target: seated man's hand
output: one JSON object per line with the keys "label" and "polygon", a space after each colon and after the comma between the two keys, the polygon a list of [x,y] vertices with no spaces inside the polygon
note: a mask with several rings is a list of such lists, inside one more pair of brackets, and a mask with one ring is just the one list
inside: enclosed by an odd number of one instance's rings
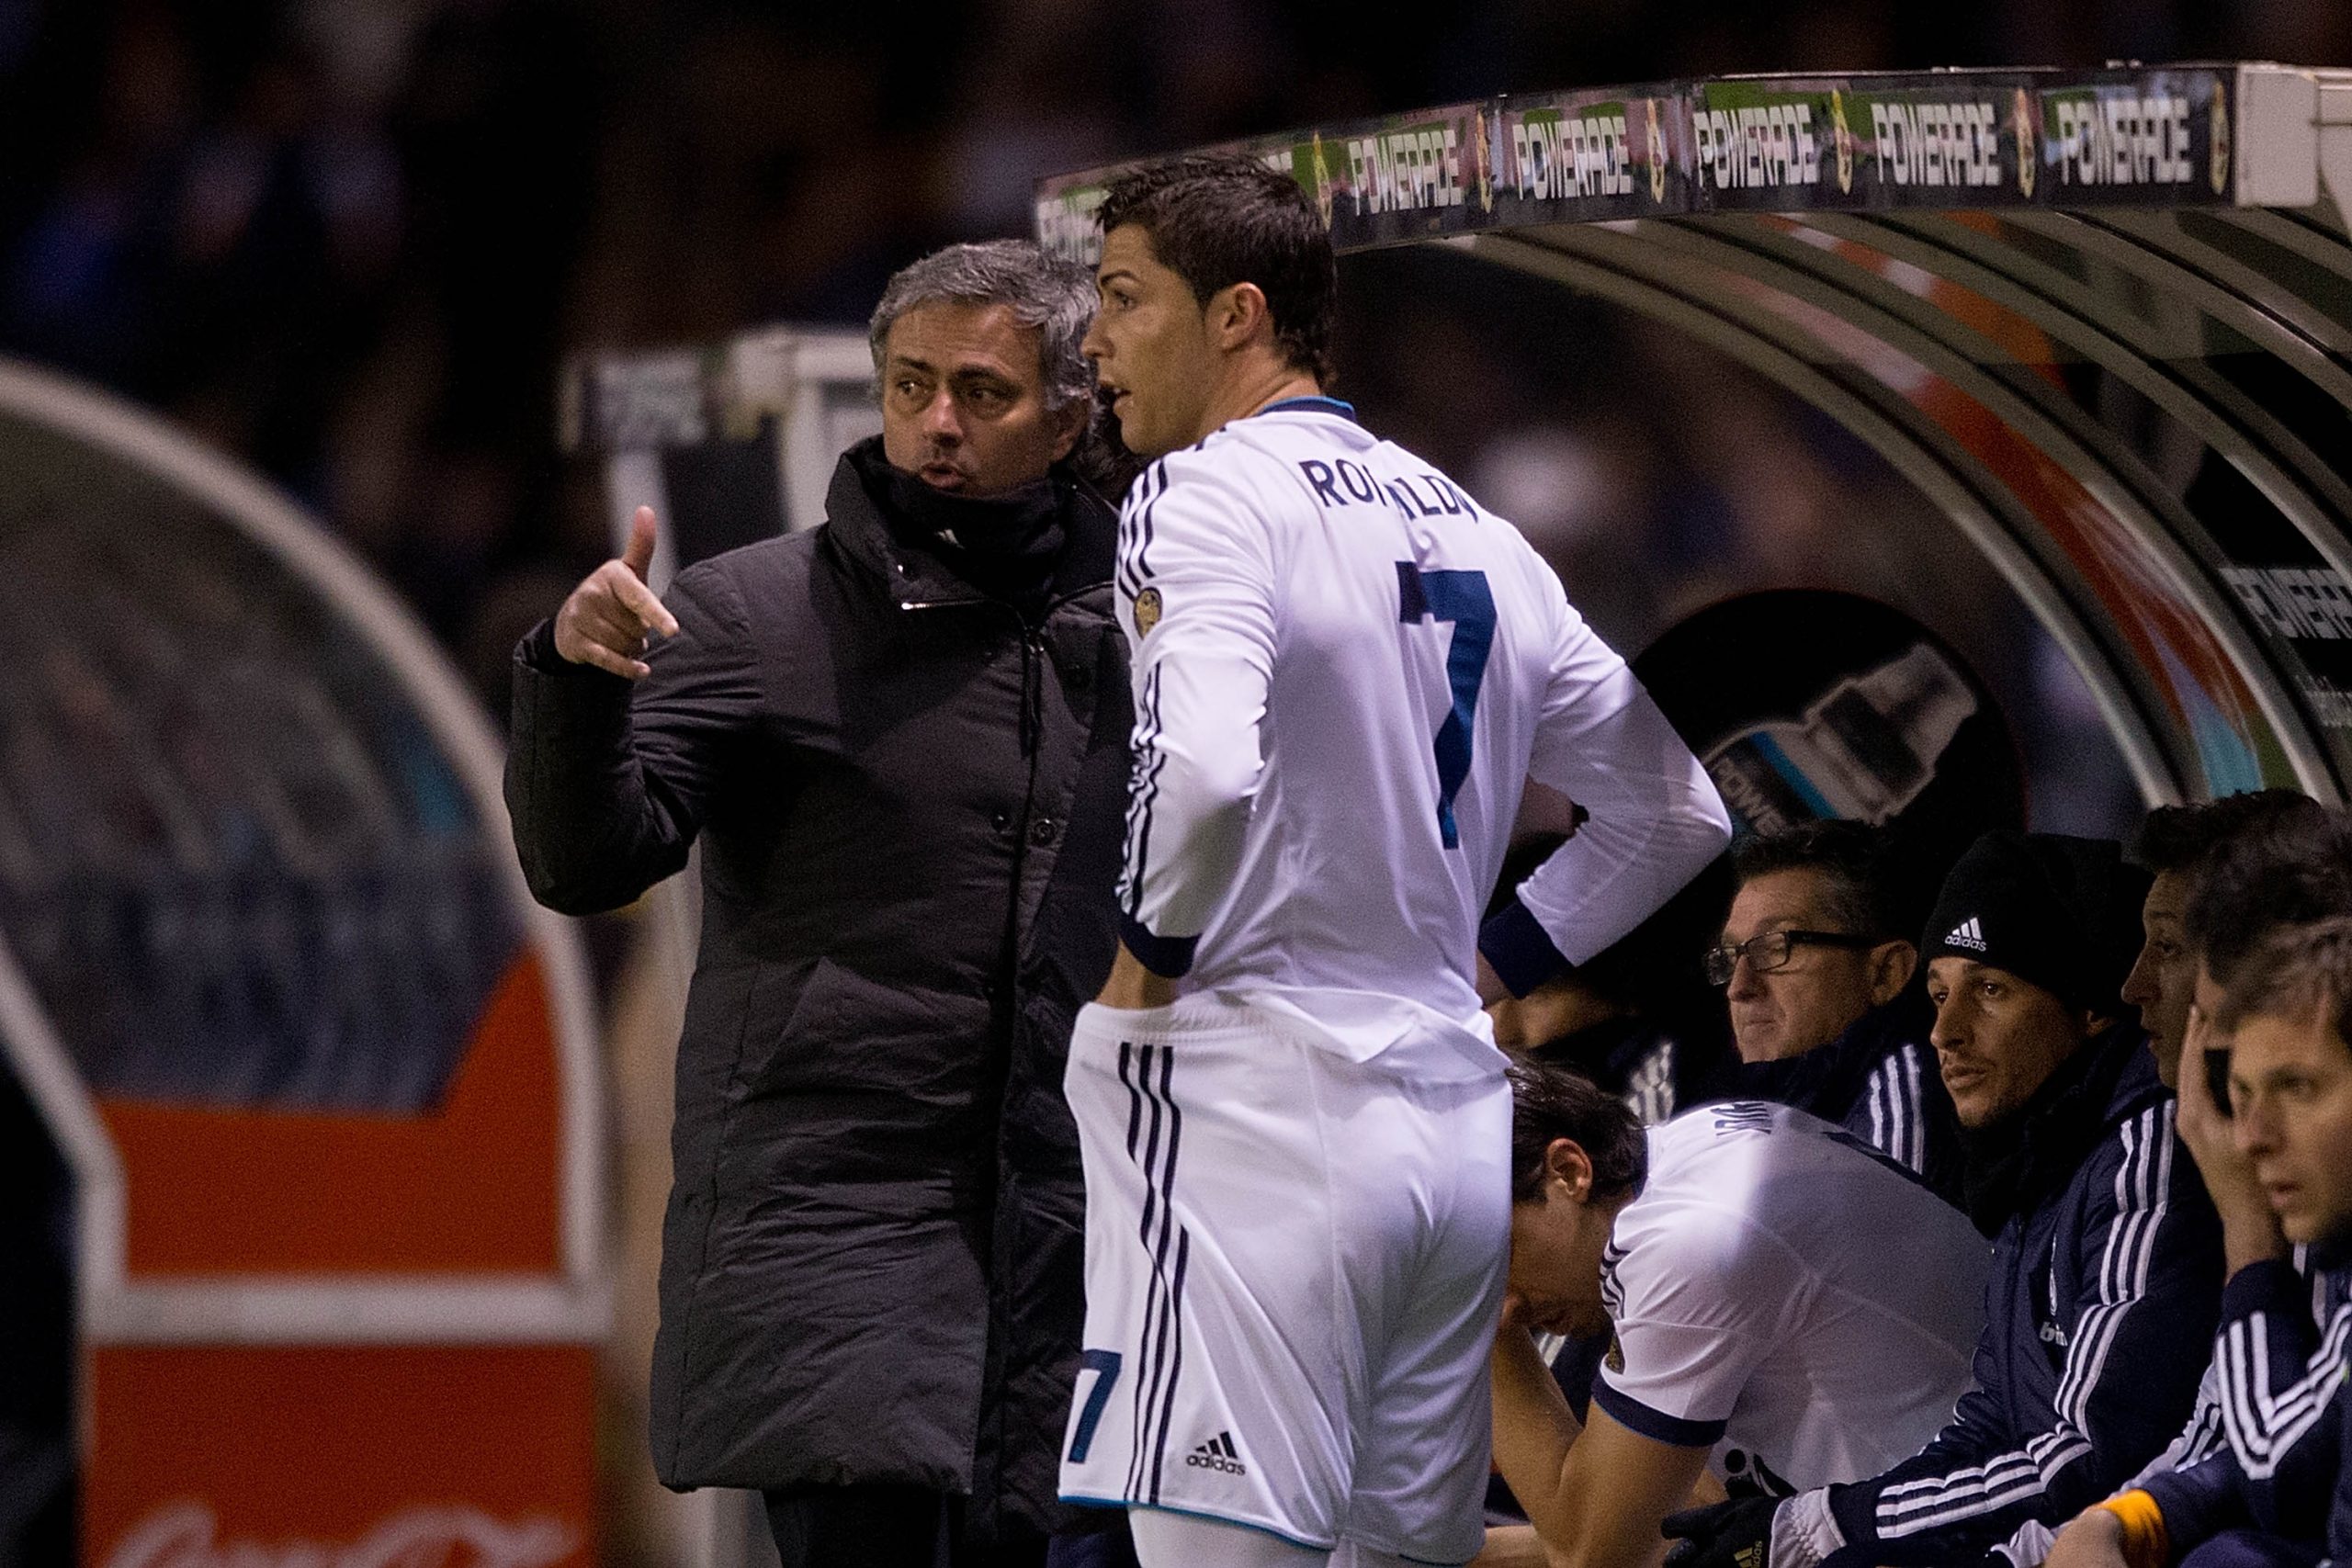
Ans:
{"label": "seated man's hand", "polygon": [[2205,1068],[2207,1051],[2221,1043],[2200,1009],[2190,1008],[2177,1099],[2176,1125],[2180,1140],[2188,1149],[2222,1222],[2226,1267],[2231,1274],[2255,1261],[2290,1256],[2282,1229],[2255,1171],[2251,1157],[2237,1145],[2233,1123],[2214,1100]]}
{"label": "seated man's hand", "polygon": [[1773,1519],[1783,1499],[1751,1496],[1668,1515],[1659,1527],[1663,1536],[1677,1542],[1666,1557],[1666,1568],[1768,1568]]}
{"label": "seated man's hand", "polygon": [[2093,1507],[2065,1525],[2056,1536],[2041,1568],[2124,1568],[2126,1559],[2122,1549],[2123,1525],[2115,1514],[2106,1508]]}

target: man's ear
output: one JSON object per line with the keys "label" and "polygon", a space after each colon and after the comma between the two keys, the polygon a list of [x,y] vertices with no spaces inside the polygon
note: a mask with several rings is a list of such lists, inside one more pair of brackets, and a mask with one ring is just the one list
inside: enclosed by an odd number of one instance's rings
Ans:
{"label": "man's ear", "polygon": [[1871,1000],[1873,1006],[1883,1005],[1899,994],[1909,982],[1917,969],[1918,955],[1917,948],[1908,942],[1898,939],[1880,943],[1871,951],[1868,956]]}
{"label": "man's ear", "polygon": [[1589,1201],[1592,1189],[1592,1168],[1588,1155],[1574,1140],[1563,1137],[1553,1140],[1545,1150],[1544,1161],[1547,1177],[1564,1183],[1570,1198],[1580,1202]]}
{"label": "man's ear", "polygon": [[1229,352],[1245,347],[1262,333],[1269,342],[1273,334],[1270,306],[1260,286],[1246,281],[1228,286],[1214,294],[1204,306],[1204,316],[1212,344],[1221,351]]}

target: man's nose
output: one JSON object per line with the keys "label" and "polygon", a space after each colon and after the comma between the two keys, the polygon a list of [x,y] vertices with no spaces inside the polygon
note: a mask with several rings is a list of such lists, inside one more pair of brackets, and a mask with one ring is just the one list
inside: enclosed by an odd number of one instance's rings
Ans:
{"label": "man's nose", "polygon": [[935,394],[922,412],[922,426],[925,434],[935,439],[952,444],[961,440],[960,419],[954,396],[944,388]]}
{"label": "man's nose", "polygon": [[2254,1156],[2271,1152],[2276,1148],[2275,1128],[2267,1108],[2258,1099],[2235,1108],[2231,1119],[2232,1141],[2242,1156]]}
{"label": "man's nose", "polygon": [[1736,958],[1726,988],[1727,996],[1738,998],[1747,998],[1764,994],[1766,988],[1751,957],[1743,951]]}
{"label": "man's nose", "polygon": [[1936,1010],[1935,1020],[1930,1031],[1929,1042],[1933,1049],[1944,1051],[1965,1043],[1967,1038],[1963,1003],[1956,993]]}

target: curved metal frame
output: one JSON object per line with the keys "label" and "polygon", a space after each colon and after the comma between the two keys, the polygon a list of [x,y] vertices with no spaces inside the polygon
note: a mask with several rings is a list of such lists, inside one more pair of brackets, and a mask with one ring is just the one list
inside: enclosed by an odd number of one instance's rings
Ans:
{"label": "curved metal frame", "polygon": [[[11,956],[0,947],[0,1042],[61,1145],[76,1184],[79,1332],[86,1343],[397,1343],[586,1342],[603,1336],[609,1314],[605,1245],[604,1097],[591,984],[575,932],[530,899],[517,863],[500,856],[510,896],[525,912],[525,931],[542,965],[557,1025],[561,1280],[352,1279],[310,1280],[133,1281],[125,1275],[123,1169],[95,1104]],[[18,364],[0,363],[0,410],[164,479],[243,532],[350,619],[399,677],[466,784],[487,833],[503,829],[503,750],[487,720],[421,626],[356,558],[266,481],[136,407],[92,388]]]}
{"label": "curved metal frame", "polygon": [[2088,688],[2142,795],[2152,803],[2175,803],[2188,797],[2173,760],[2146,720],[2143,695],[2117,679],[2115,667],[2079,613],[2017,540],[2016,525],[2000,520],[2000,498],[1985,493],[1982,479],[1917,436],[1908,425],[1828,376],[1789,345],[1721,309],[1719,299],[1665,288],[1634,251],[1622,259],[1544,244],[1516,234],[1480,234],[1443,242],[1451,247],[1614,300],[1727,354],[1837,419],[1938,505],[1985,556],[2058,643]]}

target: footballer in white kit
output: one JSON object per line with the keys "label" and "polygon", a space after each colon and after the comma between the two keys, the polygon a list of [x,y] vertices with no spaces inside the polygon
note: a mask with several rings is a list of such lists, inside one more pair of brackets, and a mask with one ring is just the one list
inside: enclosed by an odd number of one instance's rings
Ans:
{"label": "footballer in white kit", "polygon": [[1136,745],[1121,899],[1125,945],[1101,1002],[1080,1016],[1065,1084],[1086,1159],[1088,1321],[1061,1480],[1066,1497],[1129,1507],[1143,1562],[1316,1562],[1343,1544],[1351,1561],[1464,1562],[1480,1549],[1489,1433],[1487,1371],[1509,1246],[1510,1096],[1481,1004],[1479,920],[1529,776],[1568,794],[1590,819],[1529,882],[1487,945],[1504,979],[1521,991],[1625,933],[1723,849],[1729,821],[1703,771],[1522,538],[1422,460],[1369,433],[1321,389],[1333,270],[1327,235],[1295,185],[1243,159],[1190,158],[1114,181],[1102,209],[1102,311],[1087,341],[1129,446],[1153,460],[1126,500],[1115,590],[1135,649]]}
{"label": "footballer in white kit", "polygon": [[1494,1342],[1498,1465],[1555,1561],[1638,1563],[1657,1555],[1661,1526],[1710,1467],[1735,1495],[1781,1495],[1874,1474],[1927,1444],[1970,1385],[1991,1247],[1968,1219],[1902,1166],[1842,1128],[1783,1106],[1747,1100],[1702,1107],[1644,1133],[1624,1105],[1577,1075],[1537,1061],[1512,1066],[1514,1100],[1511,1294],[1527,1326],[1581,1337],[1610,1336],[1580,1429],[1528,1333],[1507,1328]]}

